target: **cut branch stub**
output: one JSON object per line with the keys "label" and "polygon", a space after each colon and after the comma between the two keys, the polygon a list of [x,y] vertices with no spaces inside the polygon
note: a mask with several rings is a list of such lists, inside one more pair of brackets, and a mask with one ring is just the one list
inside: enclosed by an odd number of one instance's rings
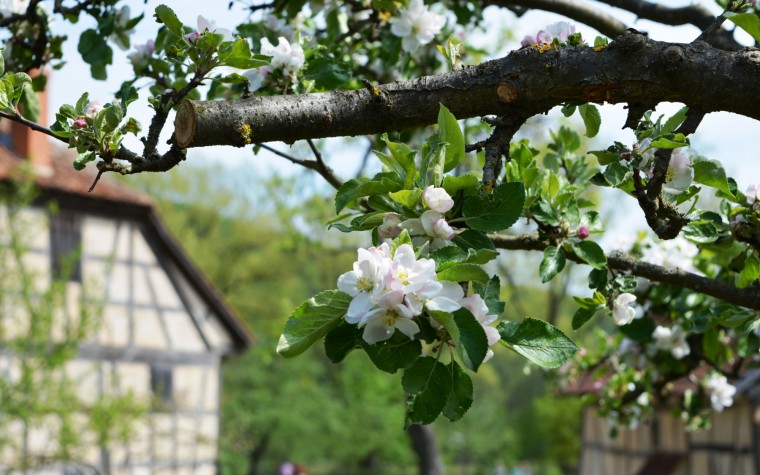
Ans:
{"label": "cut branch stub", "polygon": [[564,47],[541,53],[536,48],[523,48],[503,58],[446,74],[396,82],[381,86],[387,100],[379,101],[366,89],[315,94],[257,97],[232,101],[188,101],[179,108],[175,122],[177,143],[182,148],[218,145],[244,146],[246,142],[241,131],[244,125],[250,126],[250,143],[281,141],[289,143],[306,138],[365,135],[435,124],[441,102],[459,119],[489,115],[527,117],[547,111],[557,105],[570,101],[653,104],[666,101],[682,103],[705,112],[728,111],[760,120],[760,95],[747,93],[755,90],[760,70],[760,52],[753,50],[728,52],[716,49],[704,43],[676,44],[657,42],[635,33],[618,37],[609,47],[599,51],[586,47]]}

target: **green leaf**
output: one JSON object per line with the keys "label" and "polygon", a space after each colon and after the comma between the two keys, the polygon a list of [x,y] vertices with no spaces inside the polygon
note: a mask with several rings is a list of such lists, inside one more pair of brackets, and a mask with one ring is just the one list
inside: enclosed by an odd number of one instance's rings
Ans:
{"label": "green leaf", "polygon": [[352,77],[352,70],[350,64],[338,61],[332,58],[326,57],[320,55],[309,60],[308,65],[304,72],[304,77],[308,80],[314,80],[316,87],[320,90],[332,90],[340,88],[350,81]]}
{"label": "green leaf", "polygon": [[304,351],[320,338],[324,336],[336,326],[344,316],[352,299],[351,295],[335,290],[322,292],[305,302],[294,310],[286,323],[283,333],[280,338],[277,347],[277,353],[288,358],[296,356]]}
{"label": "green leaf", "polygon": [[184,28],[182,22],[177,17],[172,9],[165,5],[161,4],[155,8],[155,16],[158,22],[164,24],[167,28],[170,31],[181,38],[184,36]]}
{"label": "green leaf", "polygon": [[465,146],[463,134],[455,117],[442,103],[440,107],[438,118],[438,134],[443,142],[447,142],[443,172],[446,173],[458,166],[464,160],[465,154]]}
{"label": "green leaf", "polygon": [[599,165],[603,166],[619,162],[620,160],[620,154],[618,153],[606,150],[601,150],[597,151],[593,151],[587,152],[597,157]]}
{"label": "green leaf", "polygon": [[443,415],[453,422],[459,420],[468,410],[471,406],[474,399],[473,394],[473,384],[471,379],[465,372],[455,361],[451,361],[447,367],[452,383],[452,389],[449,397],[443,410]]}
{"label": "green leaf", "polygon": [[729,186],[725,170],[720,162],[716,160],[711,160],[700,156],[695,159],[692,166],[694,173],[694,181],[717,189],[732,197],[734,196]]}
{"label": "green leaf", "polygon": [[718,240],[719,236],[719,230],[715,223],[709,220],[700,220],[696,221],[692,221],[683,227],[682,232],[685,238],[693,242],[700,244],[705,244],[712,243]]}
{"label": "green leaf", "polygon": [[760,19],[757,14],[750,12],[742,13],[728,12],[724,12],[723,16],[750,34],[755,40],[760,42]]}
{"label": "green leaf", "polygon": [[407,401],[407,425],[414,423],[428,424],[433,422],[443,410],[447,403],[452,389],[452,379],[445,366],[431,357],[420,357],[413,366],[405,370],[402,380],[402,386],[405,392],[410,396]]}
{"label": "green leaf", "polygon": [[667,120],[660,130],[660,134],[670,134],[674,132],[685,120],[688,112],[688,107],[683,107]]}
{"label": "green leaf", "polygon": [[455,342],[457,350],[461,356],[464,363],[467,368],[473,371],[477,371],[486,355],[488,348],[488,343],[486,334],[482,326],[469,310],[465,308],[461,308],[453,314],[454,321],[459,330],[459,339]]}
{"label": "green leaf", "polygon": [[472,228],[481,231],[489,232],[503,230],[513,225],[521,215],[525,201],[525,190],[523,184],[519,182],[501,183],[496,187],[491,195],[480,194],[467,198],[464,203],[463,211],[467,225]]}
{"label": "green leaf", "polygon": [[437,274],[439,280],[445,280],[457,282],[468,282],[470,281],[483,283],[487,283],[490,277],[480,265],[465,263],[446,268]]}
{"label": "green leaf", "polygon": [[497,327],[503,342],[508,347],[537,365],[548,368],[555,368],[562,364],[579,349],[574,342],[570,339],[559,329],[546,322],[529,317],[520,322],[501,322]]}
{"label": "green leaf", "polygon": [[[622,185],[633,173],[624,165],[618,162],[613,162],[606,167],[603,173],[603,177],[611,186],[616,187]],[[601,184],[599,185],[603,186],[605,185]]]}
{"label": "green leaf", "polygon": [[542,283],[546,283],[552,279],[563,270],[566,263],[566,256],[564,251],[560,248],[553,246],[549,246],[544,251],[544,255],[539,267],[539,273]]}
{"label": "green leaf", "polygon": [[503,314],[505,307],[505,302],[500,300],[501,287],[499,277],[494,275],[486,284],[476,283],[472,284],[474,289],[484,300],[488,309],[488,313],[499,316]]}
{"label": "green leaf", "polygon": [[587,239],[572,244],[571,246],[576,255],[584,261],[596,269],[604,269],[607,263],[607,259],[601,247],[593,241]]}
{"label": "green leaf", "polygon": [[83,170],[88,162],[94,161],[97,157],[96,153],[91,151],[87,151],[78,155],[74,160],[73,165],[76,170]]}
{"label": "green leaf", "polygon": [[471,229],[467,229],[455,236],[455,237],[452,241],[459,247],[464,250],[475,249],[475,250],[484,249],[496,250],[493,242],[485,233]]}
{"label": "green leaf", "polygon": [[690,145],[688,141],[682,134],[668,134],[665,136],[661,136],[655,140],[651,141],[650,148],[668,149],[674,149]]}
{"label": "green leaf", "polygon": [[361,345],[377,368],[384,372],[395,373],[400,369],[406,369],[413,365],[421,355],[422,348],[420,340],[411,340],[399,331],[395,331],[393,336],[388,340],[371,345],[367,344],[363,339],[359,339]]}
{"label": "green leaf", "polygon": [[260,56],[253,57],[250,48],[248,41],[239,37],[238,39],[233,42],[224,44],[218,54],[221,65],[242,69],[251,69],[269,65],[271,61]]}
{"label": "green leaf", "polygon": [[401,184],[395,179],[395,176],[389,173],[382,173],[377,175],[371,180],[365,178],[348,180],[340,188],[337,192],[335,197],[336,213],[337,214],[354,199],[369,196],[384,194],[401,190]]}
{"label": "green leaf", "polygon": [[413,209],[420,203],[420,199],[424,190],[418,189],[412,190],[402,190],[394,192],[389,193],[389,197],[394,201],[399,204],[408,208]]}
{"label": "green leaf", "polygon": [[38,96],[34,91],[31,83],[24,83],[22,87],[23,92],[20,101],[20,107],[23,113],[23,116],[33,122],[38,120],[40,112],[40,104]]}
{"label": "green leaf", "polygon": [[349,324],[343,320],[330,331],[326,335],[324,340],[325,354],[332,363],[339,363],[344,360],[347,355],[353,350],[361,347],[360,343],[362,331],[357,325]]}
{"label": "green leaf", "polygon": [[443,182],[443,187],[452,197],[460,190],[470,190],[474,191],[478,189],[480,183],[477,177],[471,174],[467,174],[459,176],[445,176]]}
{"label": "green leaf", "polygon": [[601,306],[594,308],[579,308],[573,316],[572,321],[572,326],[573,330],[577,330],[583,326],[588,320],[594,316],[599,309],[604,308]]}
{"label": "green leaf", "polygon": [[601,124],[601,116],[596,106],[592,104],[583,104],[578,107],[578,110],[584,122],[587,137],[592,138],[598,134]]}
{"label": "green leaf", "polygon": [[93,29],[88,29],[81,34],[78,46],[78,50],[83,60],[91,66],[91,74],[93,78],[101,80],[106,80],[105,65],[111,64],[113,52],[106,42],[103,36]]}
{"label": "green leaf", "polygon": [[588,280],[589,284],[589,288],[594,289],[598,289],[600,290],[607,286],[608,278],[608,273],[607,269],[597,269],[593,268],[589,274]]}
{"label": "green leaf", "polygon": [[740,288],[745,288],[754,283],[760,278],[760,261],[754,253],[751,253],[746,259],[742,270],[736,280],[736,286]]}

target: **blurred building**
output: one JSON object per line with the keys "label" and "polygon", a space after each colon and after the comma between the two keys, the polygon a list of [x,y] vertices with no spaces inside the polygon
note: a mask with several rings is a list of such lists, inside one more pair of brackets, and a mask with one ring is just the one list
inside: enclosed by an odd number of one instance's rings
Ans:
{"label": "blurred building", "polygon": [[[643,421],[634,429],[617,427],[599,415],[595,406],[589,406],[584,409],[580,466],[580,475],[760,475],[760,370],[747,370],[740,380],[733,382],[738,390],[732,406],[711,414],[711,426],[709,430],[687,431],[684,422],[677,416],[680,400],[674,400],[672,405],[662,404],[655,408],[654,414]],[[587,373],[578,378],[565,392],[569,394],[589,394],[599,390],[600,385],[595,383],[592,373]],[[682,395],[688,389],[695,389],[695,384],[684,378],[675,382],[671,392],[677,396]],[[707,367],[697,368],[698,376],[705,376]]]}
{"label": "blurred building", "polygon": [[[135,432],[126,445],[99,446],[95,441],[74,464],[63,464],[53,459],[30,473],[189,474],[216,474],[220,397],[220,364],[225,357],[243,351],[252,339],[236,314],[192,262],[164,226],[147,197],[104,177],[92,192],[88,192],[95,174],[73,170],[71,156],[65,149],[53,146],[47,137],[4,119],[0,125],[0,182],[9,181],[19,166],[31,164],[39,193],[33,205],[23,211],[24,218],[34,223],[36,231],[30,238],[25,262],[43,275],[56,275],[67,255],[77,256],[67,276],[69,295],[80,295],[84,286],[88,292],[98,292],[103,305],[98,328],[79,347],[77,356],[67,364],[66,374],[75,380],[84,402],[83,417],[87,417],[87,402],[96,402],[103,394],[131,392],[146,403],[150,411],[135,422]],[[39,461],[56,445],[54,431],[43,427],[21,427],[6,419],[1,426],[5,442],[0,450],[0,473],[4,473],[19,457],[40,452]],[[18,357],[0,341],[0,380],[18,378]],[[0,313],[0,337],[11,338],[18,327],[18,309],[5,306]],[[58,212],[50,213],[46,204],[56,201]],[[6,210],[0,209],[0,214],[7,218]]]}

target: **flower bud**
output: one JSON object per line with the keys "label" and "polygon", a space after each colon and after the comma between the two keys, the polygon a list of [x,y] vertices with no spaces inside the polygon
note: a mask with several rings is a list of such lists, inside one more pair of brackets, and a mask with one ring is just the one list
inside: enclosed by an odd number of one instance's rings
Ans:
{"label": "flower bud", "polygon": [[73,125],[72,123],[74,129],[83,129],[87,127],[87,123],[85,119],[81,118],[73,121]]}
{"label": "flower bud", "polygon": [[428,208],[439,213],[444,213],[450,210],[454,205],[454,201],[444,188],[438,188],[431,185],[424,190],[422,197],[423,201]]}
{"label": "flower bud", "polygon": [[589,235],[589,230],[588,226],[582,226],[578,228],[577,233],[577,237],[582,240],[588,239]]}

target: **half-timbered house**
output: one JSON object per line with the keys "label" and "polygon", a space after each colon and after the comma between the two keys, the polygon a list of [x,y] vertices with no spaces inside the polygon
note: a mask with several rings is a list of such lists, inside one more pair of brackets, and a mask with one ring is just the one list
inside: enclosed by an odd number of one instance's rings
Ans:
{"label": "half-timbered house", "polygon": [[[220,395],[220,364],[225,357],[241,351],[252,341],[241,320],[194,265],[166,229],[147,197],[107,179],[101,180],[92,192],[88,192],[94,175],[73,170],[70,156],[62,158],[64,151],[56,149],[45,136],[3,120],[0,133],[0,181],[9,179],[17,167],[31,161],[38,193],[35,203],[23,212],[38,227],[28,243],[28,261],[49,274],[57,272],[61,257],[75,250],[76,260],[67,276],[72,293],[90,281],[101,297],[102,312],[97,330],[81,344],[76,357],[67,364],[66,373],[75,377],[84,400],[95,400],[107,391],[130,392],[150,403],[148,414],[136,420],[133,435],[125,445],[93,446],[78,461],[102,474],[216,474]],[[52,443],[41,428],[18,431],[0,454],[0,473],[26,451],[44,450]],[[5,349],[0,339],[0,378],[14,378],[16,355]],[[0,314],[1,335],[12,333],[13,309],[3,308]],[[78,473],[65,464],[54,463],[33,473]],[[55,200],[58,212],[50,213],[46,204]]]}

